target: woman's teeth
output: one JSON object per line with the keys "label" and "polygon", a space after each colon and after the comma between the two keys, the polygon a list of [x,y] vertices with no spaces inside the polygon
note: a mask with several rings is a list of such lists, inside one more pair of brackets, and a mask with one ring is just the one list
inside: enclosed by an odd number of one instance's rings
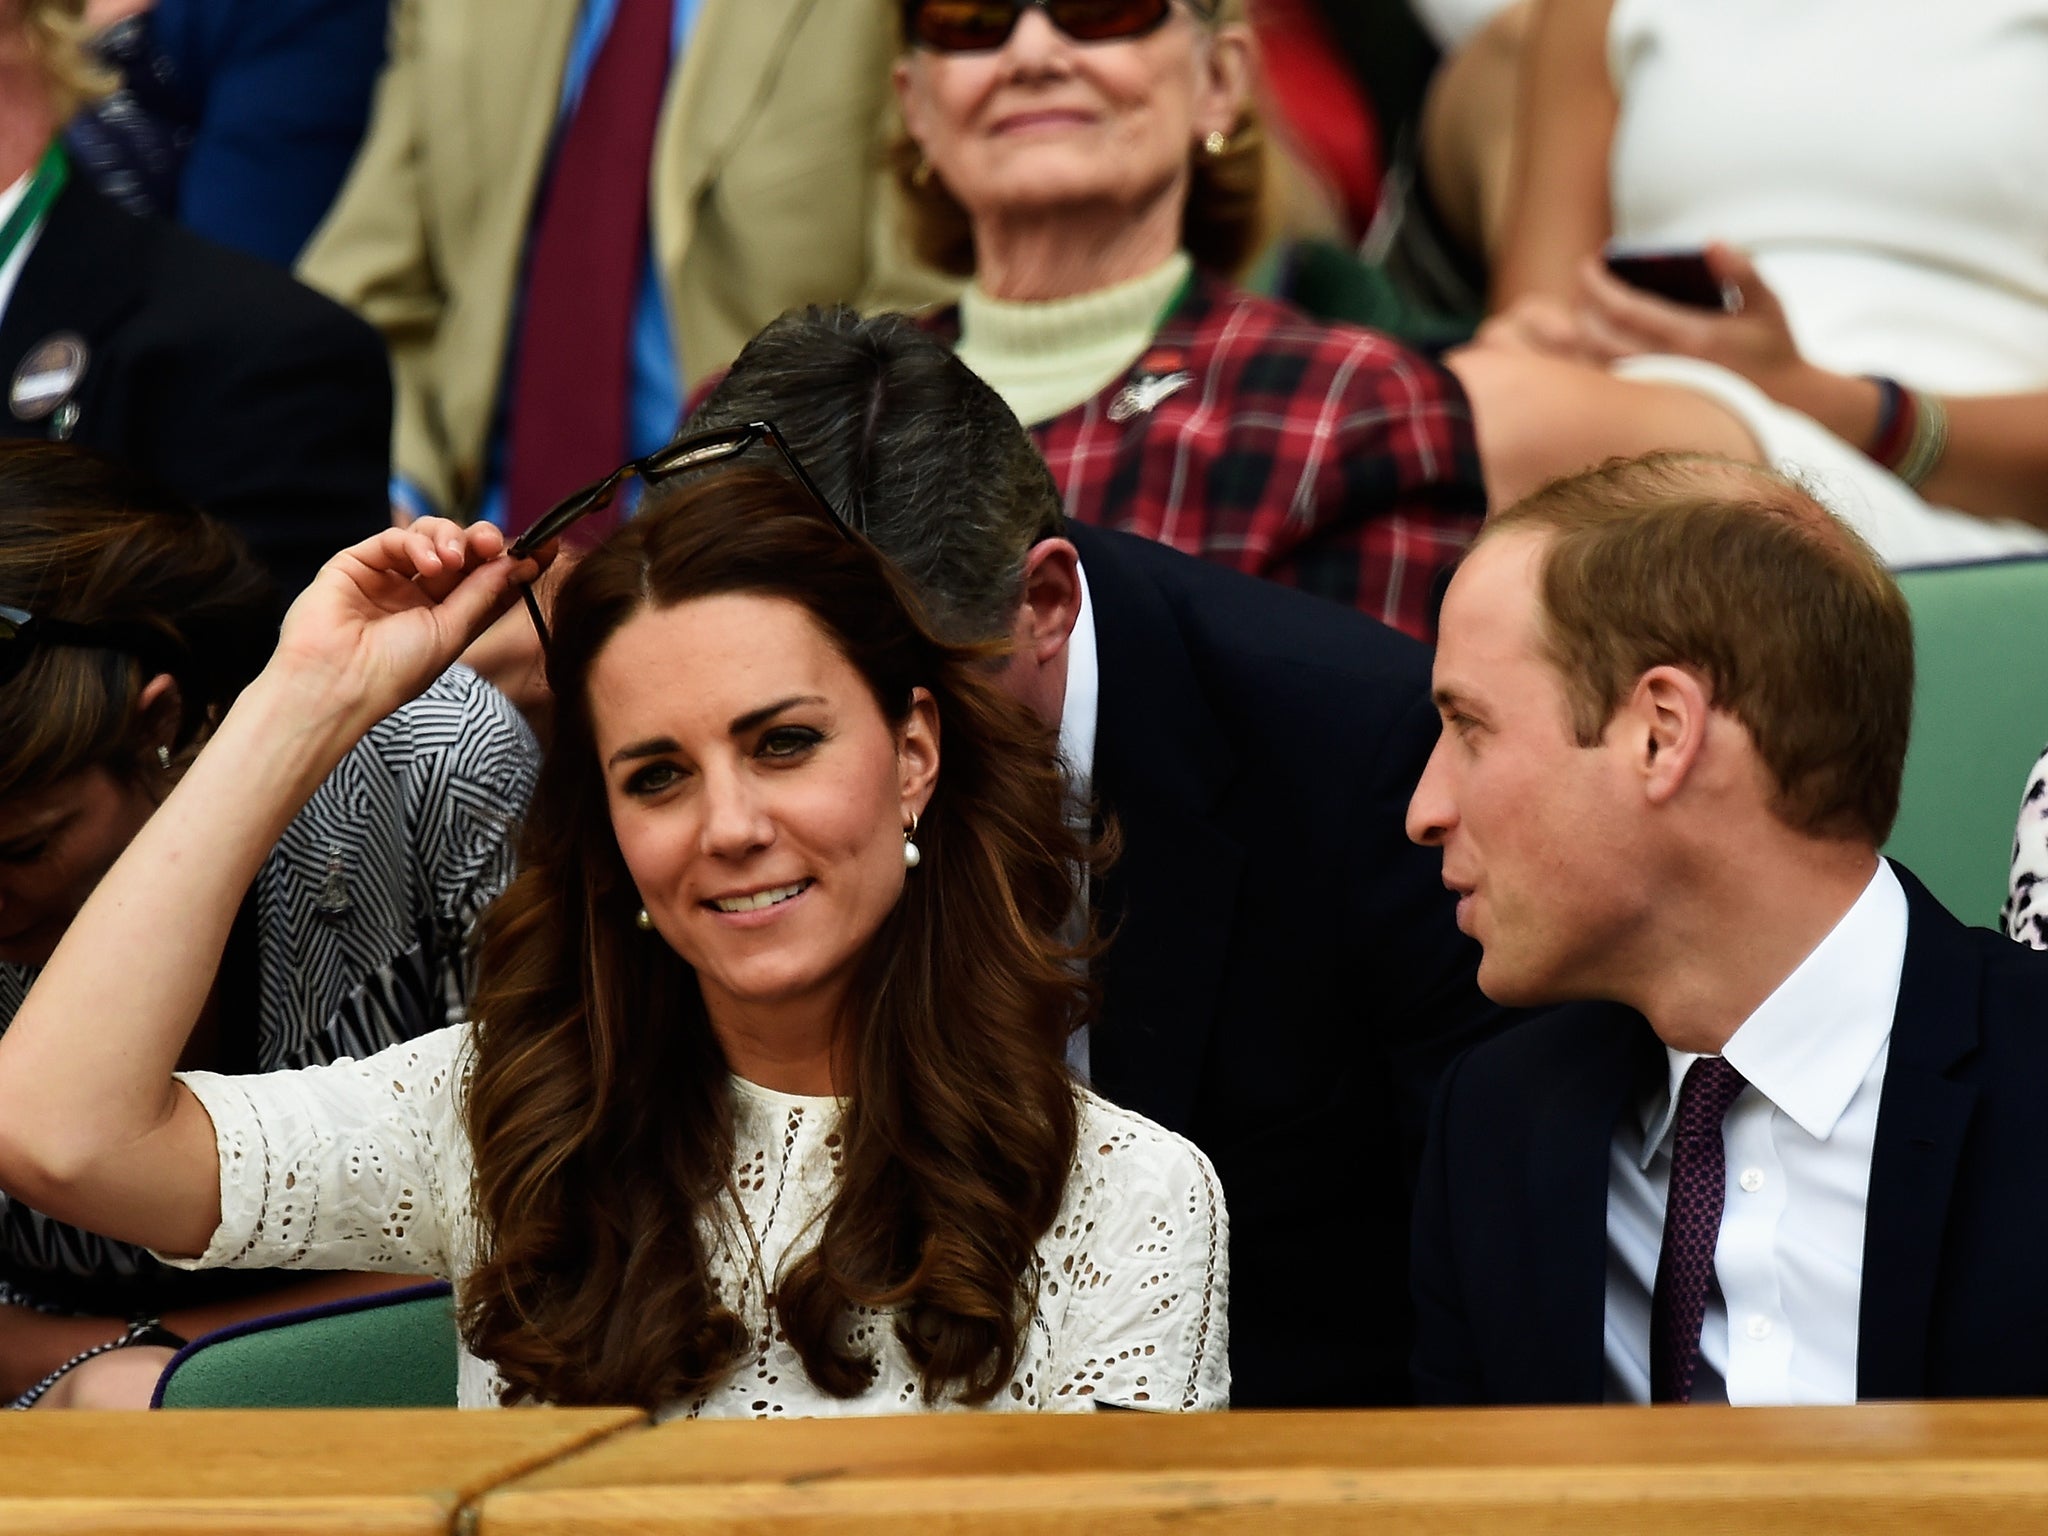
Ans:
{"label": "woman's teeth", "polygon": [[710,904],[717,910],[727,913],[738,913],[762,909],[789,899],[802,892],[812,882],[805,880],[796,883],[759,892],[752,895],[715,899]]}

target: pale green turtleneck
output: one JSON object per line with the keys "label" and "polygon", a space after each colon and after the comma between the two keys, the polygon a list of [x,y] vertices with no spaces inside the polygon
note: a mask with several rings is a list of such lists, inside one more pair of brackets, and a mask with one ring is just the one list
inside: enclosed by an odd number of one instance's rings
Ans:
{"label": "pale green turtleneck", "polygon": [[1164,312],[1192,271],[1188,254],[1178,251],[1151,273],[1109,288],[1058,300],[1017,302],[994,299],[974,282],[961,295],[959,357],[988,383],[1025,425],[1046,421],[1090,399],[1122,375],[1148,348]]}

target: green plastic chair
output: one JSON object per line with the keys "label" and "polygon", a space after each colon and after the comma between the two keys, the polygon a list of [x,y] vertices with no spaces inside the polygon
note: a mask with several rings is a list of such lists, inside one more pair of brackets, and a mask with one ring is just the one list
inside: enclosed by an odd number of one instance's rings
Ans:
{"label": "green plastic chair", "polygon": [[2006,891],[2018,811],[2030,771],[2048,737],[2048,691],[2034,665],[2048,650],[2048,558],[2027,558],[1899,572],[1914,618],[1917,675],[1913,730],[1897,824],[1884,852],[1910,868],[1949,909],[1968,924],[1996,927]]}
{"label": "green plastic chair", "polygon": [[435,1283],[277,1315],[217,1331],[192,1341],[171,1360],[154,1391],[152,1408],[233,1408],[454,1407],[457,1399],[457,1334],[449,1285]]}

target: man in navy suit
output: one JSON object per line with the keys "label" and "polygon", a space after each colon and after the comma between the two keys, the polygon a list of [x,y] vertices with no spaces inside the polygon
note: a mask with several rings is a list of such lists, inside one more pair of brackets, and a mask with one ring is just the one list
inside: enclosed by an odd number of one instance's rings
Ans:
{"label": "man in navy suit", "polygon": [[1092,798],[1118,829],[1121,853],[1091,895],[1099,928],[1113,937],[1099,972],[1103,1007],[1073,1055],[1097,1091],[1191,1137],[1216,1163],[1230,1212],[1232,1402],[1240,1406],[1405,1402],[1409,1329],[1405,1271],[1411,1183],[1430,1095],[1449,1056],[1506,1020],[1475,988],[1476,947],[1457,932],[1432,856],[1404,838],[1402,813],[1435,734],[1424,647],[1352,611],[1115,532],[1066,525],[1046,465],[1003,403],[942,345],[899,316],[863,319],[846,310],[785,317],[753,340],[689,427],[774,420],[822,488],[908,574],[949,639],[1012,642],[1002,681],[1059,730],[1081,808]]}
{"label": "man in navy suit", "polygon": [[1912,635],[1904,598],[1867,548],[1797,489],[1757,469],[1666,457],[1613,465],[1553,486],[1490,523],[1446,595],[1433,686],[1444,730],[1410,808],[1410,835],[1440,850],[1462,928],[1482,943],[1481,987],[1507,1004],[1579,1002],[1471,1051],[1444,1077],[1418,1195],[1415,1246],[1418,1396],[1437,1403],[1704,1401],[1800,1403],[2048,1392],[2048,1232],[2036,1214],[2048,1183],[2048,957],[1959,924],[1909,875],[1878,856],[1897,809],[1912,702]]}

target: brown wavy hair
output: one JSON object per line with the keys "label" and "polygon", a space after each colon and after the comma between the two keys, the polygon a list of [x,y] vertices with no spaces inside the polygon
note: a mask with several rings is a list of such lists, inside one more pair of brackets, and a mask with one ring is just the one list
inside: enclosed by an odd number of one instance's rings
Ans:
{"label": "brown wavy hair", "polygon": [[39,791],[82,768],[103,767],[124,780],[157,768],[146,742],[154,732],[137,705],[142,688],[153,674],[168,670],[178,681],[181,713],[173,747],[181,762],[195,753],[229,705],[267,660],[276,640],[278,602],[273,586],[238,535],[222,523],[179,502],[140,473],[67,443],[0,441],[0,603],[49,619],[89,625],[118,625],[142,641],[126,647],[47,646],[31,650],[19,673],[0,688],[0,798]]}
{"label": "brown wavy hair", "polygon": [[[1268,147],[1257,103],[1249,94],[1221,154],[1211,154],[1199,144],[1190,148],[1188,193],[1182,216],[1182,243],[1197,267],[1227,277],[1239,277],[1266,245],[1276,225],[1275,193],[1268,167]],[[949,275],[969,278],[977,268],[972,223],[968,213],[930,165],[918,143],[900,125],[887,151],[888,165],[902,203],[905,238],[916,258]],[[1194,21],[1201,26],[1249,25],[1246,0],[1213,0],[1209,7],[1193,10]],[[899,44],[907,50],[910,44],[902,29],[905,12],[900,0],[887,0],[896,12]]]}
{"label": "brown wavy hair", "polygon": [[589,672],[606,642],[636,614],[722,593],[756,593],[799,602],[863,677],[887,720],[900,727],[920,685],[937,701],[942,759],[938,786],[916,832],[923,860],[865,952],[841,1023],[851,1068],[838,1187],[813,1248],[760,1283],[812,1381],[833,1396],[856,1397],[872,1381],[873,1360],[841,1345],[850,1308],[890,1309],[926,1396],[984,1403],[1012,1376],[1034,1303],[1034,1247],[1054,1218],[1075,1153],[1076,1103],[1063,1046],[1094,1000],[1062,935],[1093,851],[1070,826],[1052,731],[992,683],[989,651],[937,641],[909,588],[864,540],[848,539],[780,473],[743,466],[648,498],[648,507],[567,575],[555,603],[548,665],[557,721],[527,823],[521,874],[482,922],[475,1062],[466,1099],[482,1263],[463,1285],[463,1336],[505,1378],[505,1399],[652,1407],[689,1398],[721,1379],[752,1345],[732,1297],[719,1295],[705,1245],[728,1190],[734,1151],[727,1068],[689,964],[633,925],[639,900],[612,833],[589,707]]}

